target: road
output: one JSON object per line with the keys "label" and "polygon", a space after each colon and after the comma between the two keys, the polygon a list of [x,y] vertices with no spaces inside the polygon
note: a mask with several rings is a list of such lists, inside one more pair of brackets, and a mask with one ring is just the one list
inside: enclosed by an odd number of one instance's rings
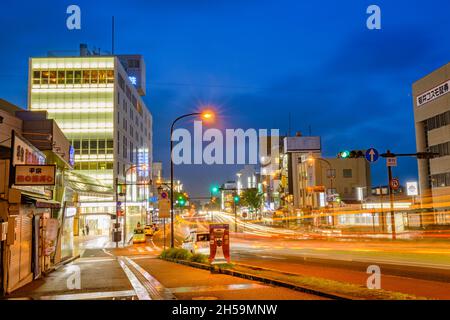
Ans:
{"label": "road", "polygon": [[[294,231],[264,226],[238,221],[238,229],[239,233],[231,235],[231,252],[233,261],[241,263],[253,265],[310,276],[352,283],[365,286],[368,276],[367,267],[371,265],[377,265],[381,267],[383,289],[440,299],[450,299],[450,242],[445,240],[429,240],[411,241],[407,240],[345,239],[334,238],[317,239]],[[185,232],[191,228],[205,228],[209,222],[192,219],[187,219],[179,224],[179,232]],[[233,231],[234,217],[223,213],[214,213],[215,222],[229,223]]]}

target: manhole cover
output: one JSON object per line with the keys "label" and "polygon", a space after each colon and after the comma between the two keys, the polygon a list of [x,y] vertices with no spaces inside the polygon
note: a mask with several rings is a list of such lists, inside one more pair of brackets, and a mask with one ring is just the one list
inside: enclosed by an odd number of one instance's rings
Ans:
{"label": "manhole cover", "polygon": [[218,300],[218,298],[217,297],[209,296],[199,296],[197,297],[193,297],[192,300]]}

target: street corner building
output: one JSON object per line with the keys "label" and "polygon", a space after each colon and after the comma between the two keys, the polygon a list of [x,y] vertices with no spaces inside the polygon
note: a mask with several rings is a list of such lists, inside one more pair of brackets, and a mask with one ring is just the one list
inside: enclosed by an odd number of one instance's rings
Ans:
{"label": "street corner building", "polygon": [[418,159],[419,187],[423,196],[423,200],[424,204],[428,203],[435,206],[438,209],[431,215],[427,215],[427,224],[446,224],[450,223],[450,214],[446,213],[449,207],[444,205],[448,200],[448,194],[450,194],[450,76],[450,63],[447,64],[420,79],[413,84],[413,102],[415,126],[417,152],[433,152],[437,154],[437,157],[430,159]]}
{"label": "street corner building", "polygon": [[71,170],[74,161],[71,145],[53,119],[48,119],[46,111],[36,112],[26,111],[0,98],[0,115],[3,120],[0,126],[0,246],[1,293],[10,293],[46,273],[63,261],[73,257],[73,224],[75,213],[75,194],[64,177],[66,171]]}
{"label": "street corner building", "polygon": [[[145,220],[151,205],[144,200],[152,195],[151,187],[138,182],[151,179],[152,155],[152,115],[143,100],[146,84],[145,64],[142,55],[103,55],[98,52],[91,52],[85,44],[81,44],[79,56],[29,58],[29,108],[34,111],[46,110],[51,118],[56,121],[75,149],[75,159],[74,172],[100,181],[102,185],[109,187],[111,191],[105,194],[94,194],[84,193],[80,195],[81,218],[80,229],[86,225],[98,235],[111,235],[113,222],[119,214],[119,223],[126,226],[122,238],[127,241],[138,221]],[[125,194],[127,198],[125,201],[126,209],[118,208],[119,194]],[[112,191],[119,189],[118,193]],[[126,212],[126,217],[121,213]]]}

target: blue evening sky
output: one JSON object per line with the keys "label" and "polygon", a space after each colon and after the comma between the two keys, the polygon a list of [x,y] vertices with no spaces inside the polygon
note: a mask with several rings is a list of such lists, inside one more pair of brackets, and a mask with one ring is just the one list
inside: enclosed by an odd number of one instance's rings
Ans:
{"label": "blue evening sky", "polygon": [[[49,51],[77,50],[80,42],[109,52],[111,45],[111,15],[116,16],[116,53],[138,53],[144,55],[147,66],[147,94],[145,100],[154,117],[154,159],[163,161],[167,170],[169,129],[170,122],[177,115],[195,110],[202,104],[214,104],[220,114],[219,128],[279,128],[283,134],[288,130],[288,114],[291,113],[292,133],[299,131],[322,136],[323,156],[334,156],[341,149],[364,149],[372,146],[382,150],[390,149],[395,152],[415,152],[415,142],[411,90],[411,83],[450,61],[450,2],[446,0],[409,1],[405,0],[338,1],[334,0],[310,1],[223,0],[93,1],[14,1],[2,2],[0,13],[0,97],[23,107],[27,106],[27,65],[29,56],[44,56]],[[203,166],[185,165],[176,167],[176,175],[181,178],[192,195],[207,195],[210,184],[235,178],[236,166]],[[403,181],[417,179],[416,160],[402,158],[393,173]],[[66,7],[72,4],[80,5],[82,14],[81,30],[69,31],[66,27]],[[366,29],[366,8],[372,4],[380,5],[382,13],[382,30]],[[373,184],[386,184],[385,162],[379,161],[372,169]],[[181,124],[191,128],[192,120]]]}

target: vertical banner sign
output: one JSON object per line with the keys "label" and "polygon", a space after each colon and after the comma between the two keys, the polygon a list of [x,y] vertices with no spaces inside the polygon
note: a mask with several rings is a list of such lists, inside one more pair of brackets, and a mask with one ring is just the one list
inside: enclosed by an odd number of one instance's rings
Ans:
{"label": "vertical banner sign", "polygon": [[58,219],[51,218],[46,221],[46,226],[44,244],[44,251],[46,256],[50,256],[54,251],[55,253],[57,237],[58,233],[59,223]]}
{"label": "vertical banner sign", "polygon": [[229,224],[210,224],[210,258],[211,264],[218,264],[230,262],[230,247],[229,228]]}

